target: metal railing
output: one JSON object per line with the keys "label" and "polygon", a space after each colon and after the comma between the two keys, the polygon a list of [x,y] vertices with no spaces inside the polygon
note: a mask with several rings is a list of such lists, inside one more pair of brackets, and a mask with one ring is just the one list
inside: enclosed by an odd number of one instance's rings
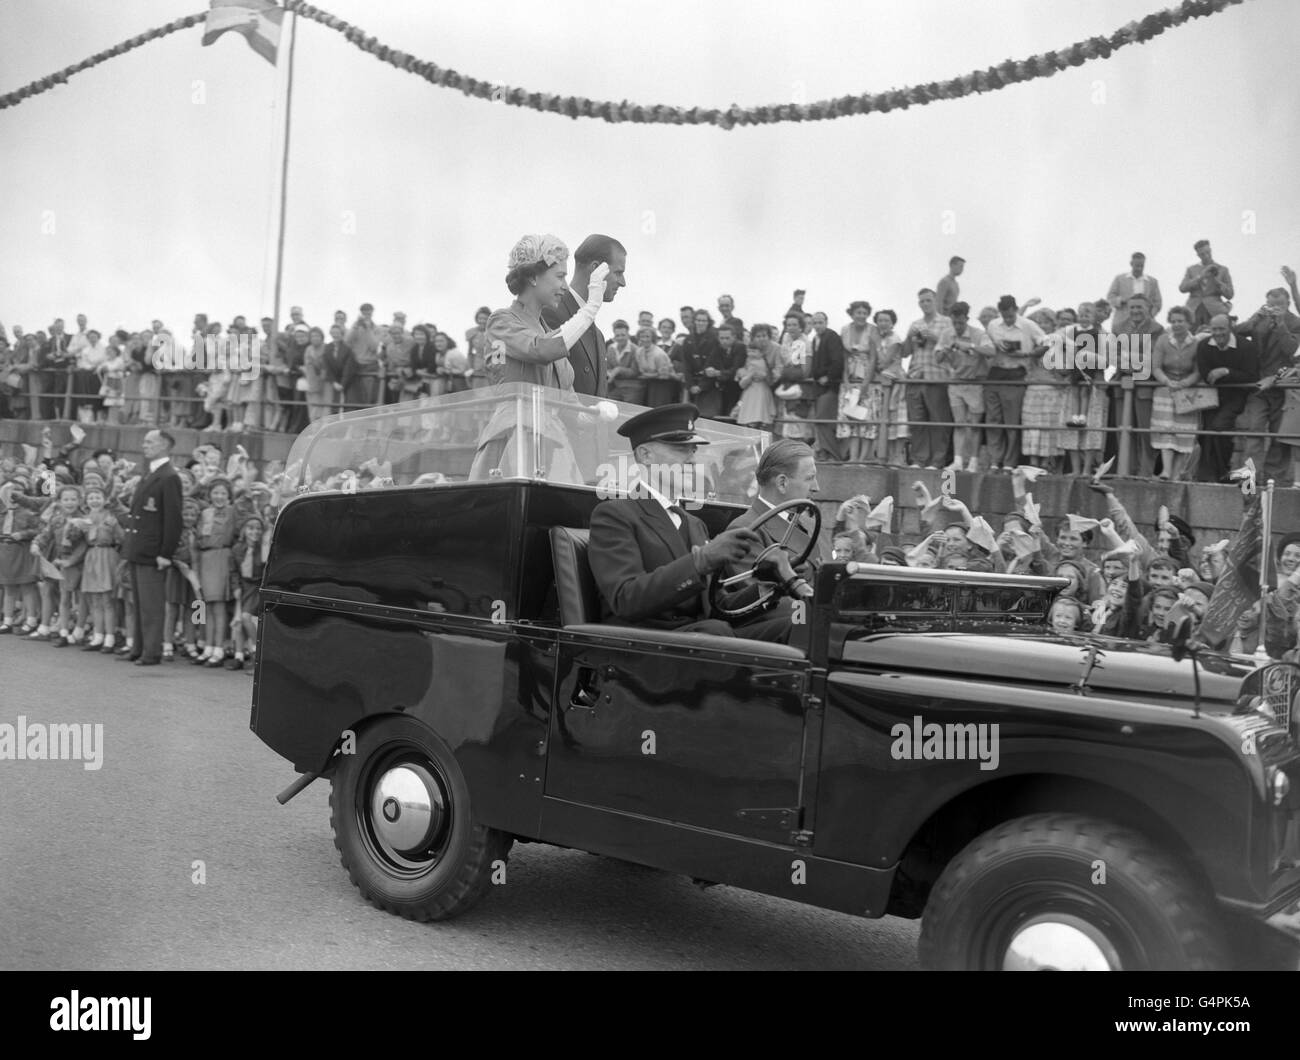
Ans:
{"label": "metal railing", "polygon": [[[875,427],[874,452],[875,462],[888,464],[888,445],[908,440],[904,438],[889,438],[889,430],[906,426],[911,431],[930,428],[1020,432],[1031,430],[1050,432],[1118,434],[1115,475],[1124,477],[1129,475],[1133,462],[1135,436],[1157,434],[1192,435],[1196,437],[1267,438],[1270,442],[1294,440],[1300,447],[1300,435],[1254,430],[1209,430],[1204,425],[1207,414],[1213,414],[1217,409],[1197,411],[1197,426],[1185,428],[1138,427],[1134,422],[1134,395],[1139,382],[1130,377],[1090,383],[1017,379],[883,380],[853,386],[880,386],[883,390],[879,417],[872,419],[828,419],[776,416],[771,424],[777,431],[784,425],[821,426]],[[1100,424],[1072,424],[1065,420],[1049,426],[989,421],[983,418],[962,422],[951,420],[898,420],[891,417],[892,392],[894,387],[942,387],[1021,388],[1050,386],[1088,394],[1091,400],[1103,400],[1107,407],[1107,421]],[[1109,426],[1110,392],[1117,389],[1122,393],[1119,425]],[[1197,384],[1216,390],[1259,391],[1256,383],[1212,384]],[[815,402],[816,397],[785,400],[777,399],[778,413],[784,405]],[[1151,393],[1164,384],[1145,379],[1140,385]],[[1288,387],[1278,387],[1278,392],[1285,393]],[[837,391],[838,387],[823,388]]]}

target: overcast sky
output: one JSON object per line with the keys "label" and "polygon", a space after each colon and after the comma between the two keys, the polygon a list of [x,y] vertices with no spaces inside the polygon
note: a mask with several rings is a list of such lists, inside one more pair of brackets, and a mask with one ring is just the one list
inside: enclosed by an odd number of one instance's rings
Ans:
{"label": "overcast sky", "polygon": [[[1254,0],[1068,72],[994,93],[883,115],[755,129],[619,126],[474,101],[376,61],[321,25],[305,22],[298,37],[283,304],[303,304],[312,323],[371,300],[383,322],[397,309],[463,333],[478,305],[504,306],[506,253],[522,232],[553,231],[573,247],[590,231],[607,231],[629,247],[628,285],[601,324],[648,307],[661,317],[731,292],[745,321],[775,320],[797,286],[839,326],[854,297],[915,317],[915,289],[936,282],[953,253],[969,259],[961,294],[977,308],[1006,292],[1056,305],[1099,297],[1139,248],[1171,305],[1196,238],[1208,237],[1236,280],[1239,308],[1253,311],[1285,262],[1300,267],[1296,0]],[[144,327],[153,316],[183,330],[198,310],[222,321],[271,309],[278,74],[233,32],[205,49],[196,26],[75,76],[65,85],[0,113],[0,321],[32,330],[84,310],[97,327]],[[546,92],[701,107],[808,101],[947,78],[1111,31],[1162,6],[1159,0],[876,0],[587,2],[320,0],[320,5],[392,46],[476,77]],[[3,0],[0,4],[0,91],[10,90],[141,32],[204,7],[205,0]]]}

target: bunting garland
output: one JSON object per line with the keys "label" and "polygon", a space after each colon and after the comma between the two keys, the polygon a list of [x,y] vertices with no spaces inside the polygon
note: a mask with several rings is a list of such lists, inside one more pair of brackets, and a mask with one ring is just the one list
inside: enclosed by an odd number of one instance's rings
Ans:
{"label": "bunting garland", "polygon": [[180,30],[204,23],[207,11],[178,19],[139,35],[52,74],[30,83],[14,91],[0,95],[0,110],[14,106],[26,99],[44,92],[66,82],[69,77],[111,59]]}
{"label": "bunting garland", "polygon": [[[359,49],[399,69],[409,72],[439,87],[455,89],[473,98],[577,118],[598,118],[608,122],[713,126],[727,131],[739,126],[827,120],[895,110],[995,91],[1108,57],[1121,48],[1150,41],[1160,34],[1195,19],[1215,15],[1246,0],[1188,0],[1125,25],[1107,36],[1095,36],[1066,48],[1003,63],[953,79],[802,104],[790,103],[743,108],[733,105],[725,110],[636,104],[626,100],[614,102],[536,92],[470,77],[382,44],[356,26],[300,0],[285,0],[284,8],[341,34]],[[65,82],[69,76],[158,38],[203,22],[206,12],[176,20],[15,91],[0,96],[0,111]]]}

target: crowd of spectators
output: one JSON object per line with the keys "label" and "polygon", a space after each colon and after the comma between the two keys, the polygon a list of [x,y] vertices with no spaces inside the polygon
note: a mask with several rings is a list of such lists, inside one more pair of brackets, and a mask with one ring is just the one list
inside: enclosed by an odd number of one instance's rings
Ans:
{"label": "crowd of spectators", "polygon": [[[806,310],[801,289],[776,324],[744,324],[729,294],[717,298],[717,316],[704,306],[681,306],[676,319],[641,310],[634,324],[616,319],[605,349],[609,396],[649,408],[688,399],[705,418],[728,419],[810,442],[820,461],[1005,472],[1024,463],[1054,473],[1085,474],[1118,456],[1123,471],[1144,477],[1221,482],[1248,458],[1280,487],[1295,485],[1294,464],[1300,453],[1299,318],[1290,306],[1300,300],[1294,270],[1249,313],[1234,314],[1232,275],[1201,239],[1178,287],[1187,300],[1169,307],[1141,252],[1111,283],[1106,297],[1054,310],[1007,294],[976,312],[960,297],[965,260],[955,256],[938,282],[917,292],[917,316],[904,326],[899,312],[856,299],[844,310],[849,321],[836,330],[827,312]],[[328,413],[492,385],[496,373],[484,341],[490,310],[482,306],[460,342],[431,323],[408,326],[404,312],[382,326],[367,302],[354,320],[338,309],[328,330],[308,323],[297,306],[280,332],[269,317],[256,330],[238,316],[226,327],[196,316],[188,341],[194,349],[221,339],[259,340],[264,353],[254,370],[159,370],[155,351],[173,336],[159,320],[142,332],[115,331],[106,339],[80,315],[73,335],[57,319],[47,332],[0,331],[0,417],[59,418],[225,430],[298,431]]]}
{"label": "crowd of spectators", "polygon": [[1014,510],[985,519],[953,496],[932,497],[923,482],[913,483],[914,503],[919,507],[923,532],[910,542],[888,532],[894,521],[892,497],[875,506],[866,495],[852,498],[839,507],[834,525],[832,557],[838,560],[906,566],[1056,576],[1069,582],[1054,599],[1047,622],[1060,633],[1094,633],[1157,644],[1185,640],[1208,649],[1300,662],[1300,532],[1286,532],[1269,545],[1268,588],[1259,595],[1261,555],[1235,556],[1241,592],[1226,622],[1205,623],[1206,611],[1229,567],[1237,536],[1201,543],[1186,520],[1161,508],[1154,525],[1140,528],[1104,479],[1090,479],[1090,487],[1105,498],[1107,513],[1100,520],[1071,513],[1060,518],[1050,533],[1030,490],[1041,469],[1026,464],[1012,470]]}
{"label": "crowd of spectators", "polygon": [[[72,647],[126,659],[139,658],[138,629],[133,629],[132,583],[122,549],[134,492],[141,481],[141,467],[106,450],[83,451],[84,430],[74,424],[72,442],[56,449],[46,427],[40,446],[0,458],[0,590],[3,594],[0,632],[60,648]],[[187,661],[215,669],[240,670],[250,663],[256,644],[258,594],[272,526],[282,502],[283,468],[271,460],[259,471],[240,446],[228,459],[214,446],[200,445],[185,459],[173,453],[183,492],[180,541],[165,572],[164,615],[140,617],[162,619],[162,661]]]}

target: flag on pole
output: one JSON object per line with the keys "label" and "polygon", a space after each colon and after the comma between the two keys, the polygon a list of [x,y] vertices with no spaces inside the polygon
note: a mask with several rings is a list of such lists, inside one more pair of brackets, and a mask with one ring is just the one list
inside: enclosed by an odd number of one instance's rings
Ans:
{"label": "flag on pole", "polygon": [[1238,617],[1259,599],[1261,551],[1264,547],[1263,506],[1261,494],[1256,493],[1252,497],[1236,537],[1226,552],[1226,569],[1216,585],[1200,626],[1199,638],[1210,646],[1227,645],[1235,631]]}
{"label": "flag on pole", "polygon": [[232,30],[242,34],[254,51],[274,65],[276,61],[284,13],[284,9],[271,0],[211,0],[211,7],[206,17],[202,45],[209,46],[221,35]]}

